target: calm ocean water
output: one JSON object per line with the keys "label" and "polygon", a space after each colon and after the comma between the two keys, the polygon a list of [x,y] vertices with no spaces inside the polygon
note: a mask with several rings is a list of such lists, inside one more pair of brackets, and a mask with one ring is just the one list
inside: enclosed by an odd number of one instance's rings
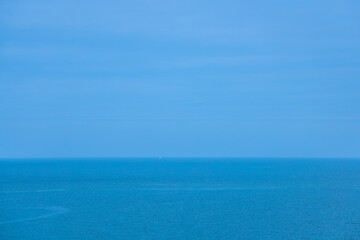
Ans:
{"label": "calm ocean water", "polygon": [[112,160],[106,159],[68,160],[0,160],[0,239],[5,240],[49,240],[150,239],[228,239],[259,240],[322,239],[326,240],[339,239],[360,239],[360,160],[290,159],[274,160],[256,159],[132,159]]}

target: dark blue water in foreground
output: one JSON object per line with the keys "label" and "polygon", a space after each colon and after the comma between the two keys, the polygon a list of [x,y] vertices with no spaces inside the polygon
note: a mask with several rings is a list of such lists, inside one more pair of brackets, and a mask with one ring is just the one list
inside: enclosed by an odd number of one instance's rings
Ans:
{"label": "dark blue water in foreground", "polygon": [[36,239],[59,240],[84,239],[88,240],[111,239],[232,239],[280,240],[301,239],[360,239],[360,160],[303,160],[285,159],[281,160],[241,159],[224,160],[218,159],[170,159],[156,160],[144,159],[122,160],[82,160],[51,160],[46,161],[26,160],[0,160],[0,239],[9,240],[25,240]]}

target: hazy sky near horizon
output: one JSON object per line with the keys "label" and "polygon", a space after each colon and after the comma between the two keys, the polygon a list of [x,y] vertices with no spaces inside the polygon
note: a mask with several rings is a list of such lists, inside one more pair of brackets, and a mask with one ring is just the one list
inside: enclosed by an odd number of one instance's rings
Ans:
{"label": "hazy sky near horizon", "polygon": [[0,2],[0,157],[140,157],[144,156],[279,157],[360,157],[360,0],[316,0],[310,1],[268,0],[224,1],[187,0],[178,1],[166,0],[98,1],[4,0]]}

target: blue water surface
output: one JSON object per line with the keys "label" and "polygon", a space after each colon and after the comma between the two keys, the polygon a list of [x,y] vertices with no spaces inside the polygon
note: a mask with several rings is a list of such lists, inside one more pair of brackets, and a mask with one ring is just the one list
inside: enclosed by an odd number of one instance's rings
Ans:
{"label": "blue water surface", "polygon": [[205,240],[220,239],[266,240],[313,239],[360,239],[360,160],[352,159],[186,159],[22,159],[0,159],[0,239],[9,240],[75,240],[122,239],[126,240],[143,239],[201,239]]}

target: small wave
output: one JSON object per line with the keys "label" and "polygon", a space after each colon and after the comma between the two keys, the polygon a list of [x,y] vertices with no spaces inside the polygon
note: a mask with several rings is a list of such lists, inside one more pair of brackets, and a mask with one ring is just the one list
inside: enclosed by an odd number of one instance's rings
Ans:
{"label": "small wave", "polygon": [[16,223],[21,222],[30,221],[35,220],[44,219],[60,215],[65,213],[69,211],[67,208],[59,207],[56,206],[52,207],[42,207],[26,208],[29,209],[37,209],[46,210],[50,210],[50,213],[45,214],[38,216],[26,218],[12,220],[0,222],[0,224]]}
{"label": "small wave", "polygon": [[11,193],[35,193],[50,192],[54,192],[65,191],[65,189],[42,189],[38,190],[23,190],[7,191],[0,191],[0,193],[8,194]]}

